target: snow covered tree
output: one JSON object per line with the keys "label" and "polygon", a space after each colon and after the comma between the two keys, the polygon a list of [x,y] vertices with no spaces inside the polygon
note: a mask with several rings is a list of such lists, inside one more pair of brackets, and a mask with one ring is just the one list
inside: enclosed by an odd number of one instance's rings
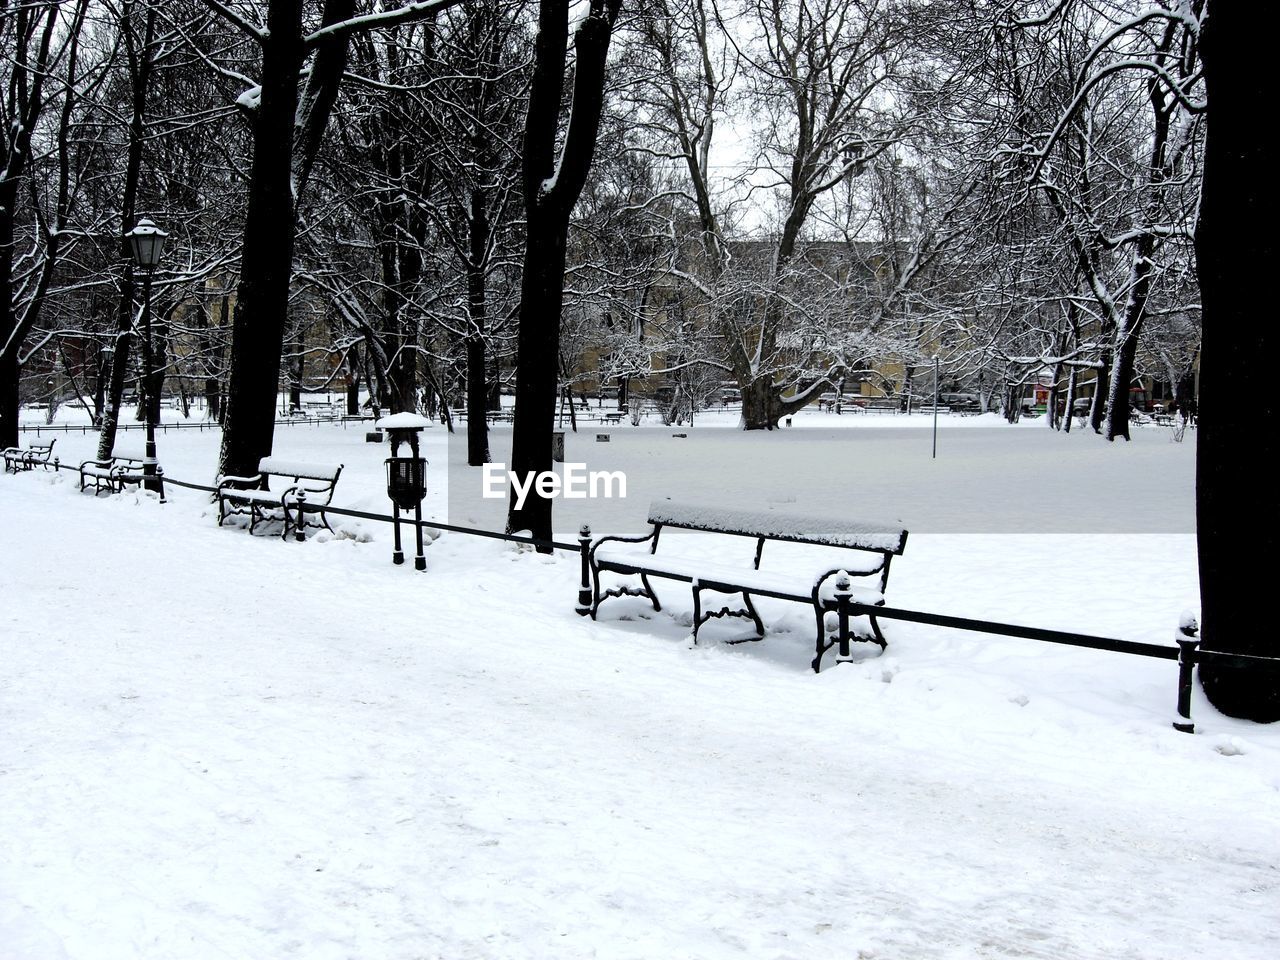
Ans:
{"label": "snow covered tree", "polygon": [[[86,0],[71,2],[21,3],[0,0],[0,88],[5,92],[0,99],[0,447],[16,446],[19,438],[18,421],[20,361],[22,348],[43,307],[67,238],[70,196],[69,127],[84,76],[79,59],[82,32],[89,4]],[[31,174],[35,155],[55,157],[52,183],[36,183]]]}
{"label": "snow covered tree", "polygon": [[265,25],[256,14],[213,0],[204,2],[258,45],[260,53],[258,84],[241,99],[251,112],[253,155],[249,181],[240,277],[234,310],[229,384],[219,474],[253,475],[259,459],[270,454],[273,442],[275,411],[296,237],[296,204],[305,187],[320,148],[346,65],[350,37],[356,33],[426,18],[459,2],[455,0],[426,0],[360,14],[357,0],[325,0],[317,22],[309,22],[305,0],[268,0]]}
{"label": "snow covered tree", "polygon": [[[569,219],[591,166],[604,99],[606,58],[622,0],[593,0],[575,30],[571,108],[567,124],[562,124],[569,45],[570,0],[540,0],[533,70],[522,157],[523,190],[527,222],[519,320],[515,417],[510,471],[523,478],[552,469],[552,438],[560,368],[560,332]],[[513,486],[507,524],[508,530],[528,530],[536,537],[548,539],[552,536],[551,499],[532,494],[518,508]]]}

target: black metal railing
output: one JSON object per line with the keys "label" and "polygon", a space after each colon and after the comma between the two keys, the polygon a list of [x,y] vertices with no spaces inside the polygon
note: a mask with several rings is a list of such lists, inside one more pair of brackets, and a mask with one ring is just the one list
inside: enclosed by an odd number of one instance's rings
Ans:
{"label": "black metal railing", "polygon": [[[369,423],[373,418],[366,416],[317,416],[288,417],[275,420],[276,426],[286,426],[340,424],[345,428],[350,423]],[[45,433],[80,433],[99,432],[99,427],[92,424],[19,424],[19,433],[34,433],[37,437]],[[166,433],[172,430],[221,430],[221,423],[209,420],[160,423],[155,424],[156,430]],[[146,424],[142,422],[117,423],[117,431],[145,430]]]}
{"label": "black metal railing", "polygon": [[[1199,649],[1198,626],[1192,621],[1179,625],[1175,646],[1135,641],[893,607],[865,604],[854,600],[848,590],[838,590],[836,596],[838,615],[843,617],[864,615],[978,633],[1024,639],[1178,662],[1177,717],[1171,725],[1180,732],[1195,733],[1191,715],[1191,697],[1194,684],[1194,669],[1198,664],[1212,661],[1240,665],[1250,663],[1280,665],[1280,658]],[[576,543],[572,543],[462,526],[429,519],[416,520],[322,504],[308,504],[303,496],[294,506],[299,512],[296,540],[304,540],[305,513],[331,514],[384,523],[403,523],[448,532],[577,553],[580,557],[580,582],[575,612],[585,617],[591,610],[589,553],[592,533],[588,525],[582,525]],[[217,487],[167,477],[161,472],[161,503],[164,499],[164,484],[216,495]],[[77,467],[61,464],[56,456],[50,464],[55,470],[77,471]]]}

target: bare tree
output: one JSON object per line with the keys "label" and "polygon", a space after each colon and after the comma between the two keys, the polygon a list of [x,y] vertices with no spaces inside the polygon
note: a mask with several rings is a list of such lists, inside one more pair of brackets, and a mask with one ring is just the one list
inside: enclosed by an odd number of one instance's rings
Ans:
{"label": "bare tree", "polygon": [[[572,107],[562,143],[558,143],[565,93],[570,3],[566,0],[541,0],[523,152],[523,191],[528,225],[519,314],[516,407],[510,470],[522,478],[550,470],[560,357],[559,342],[569,220],[591,165],[604,100],[605,66],[612,34],[622,0],[591,0],[589,10],[574,32],[576,58],[573,70]],[[551,499],[530,495],[519,508],[513,491],[508,514],[508,530],[530,530],[533,536],[548,539],[552,536]]]}
{"label": "bare tree", "polygon": [[[245,221],[242,263],[233,321],[230,376],[219,470],[223,474],[252,475],[259,459],[272,451],[275,411],[296,233],[295,208],[315,162],[345,68],[350,37],[355,33],[423,19],[455,4],[459,0],[425,0],[390,10],[359,14],[356,0],[325,0],[318,26],[306,30],[304,0],[268,0],[266,23],[217,0],[204,1],[260,47],[259,84],[243,98],[252,115],[253,153]],[[309,68],[303,84],[303,66],[309,62]]]}

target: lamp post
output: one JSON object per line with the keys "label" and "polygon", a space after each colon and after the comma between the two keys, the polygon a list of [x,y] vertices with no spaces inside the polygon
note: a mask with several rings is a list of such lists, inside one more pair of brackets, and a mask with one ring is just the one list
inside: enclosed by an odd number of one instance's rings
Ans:
{"label": "lamp post", "polygon": [[143,218],[126,235],[134,264],[143,274],[143,386],[145,407],[146,443],[143,467],[145,489],[158,491],[163,502],[163,488],[158,478],[155,436],[155,411],[160,397],[151,397],[151,381],[153,373],[151,326],[151,284],[154,272],[160,261],[167,232],[160,229],[148,218]]}
{"label": "lamp post", "polygon": [[936,459],[937,447],[938,412],[940,368],[940,356],[936,353],[933,357],[934,370],[933,397],[933,444],[932,459]]}
{"label": "lamp post", "polygon": [[[421,504],[426,492],[426,460],[419,455],[419,433],[432,425],[429,419],[410,413],[398,413],[377,421],[376,428],[388,432],[392,456],[385,461],[387,469],[387,493],[393,503],[394,537],[393,564],[403,564],[404,556],[401,543],[400,511],[413,509],[416,534],[415,570],[422,571],[426,569],[421,518]],[[411,453],[409,457],[397,456],[401,443],[408,443]]]}

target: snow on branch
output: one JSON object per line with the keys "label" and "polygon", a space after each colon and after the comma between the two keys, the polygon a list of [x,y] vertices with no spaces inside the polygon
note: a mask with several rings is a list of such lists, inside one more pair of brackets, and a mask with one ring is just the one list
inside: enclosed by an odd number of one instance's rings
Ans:
{"label": "snow on branch", "polygon": [[269,35],[268,31],[264,26],[252,23],[238,13],[222,3],[218,0],[202,0],[206,5],[229,23],[251,38],[261,43],[266,41]]}
{"label": "snow on branch", "polygon": [[304,37],[304,47],[310,48],[320,41],[329,38],[347,36],[351,34],[383,28],[419,19],[424,19],[458,4],[462,0],[416,0],[401,7],[391,10],[357,16],[337,23],[325,26]]}

